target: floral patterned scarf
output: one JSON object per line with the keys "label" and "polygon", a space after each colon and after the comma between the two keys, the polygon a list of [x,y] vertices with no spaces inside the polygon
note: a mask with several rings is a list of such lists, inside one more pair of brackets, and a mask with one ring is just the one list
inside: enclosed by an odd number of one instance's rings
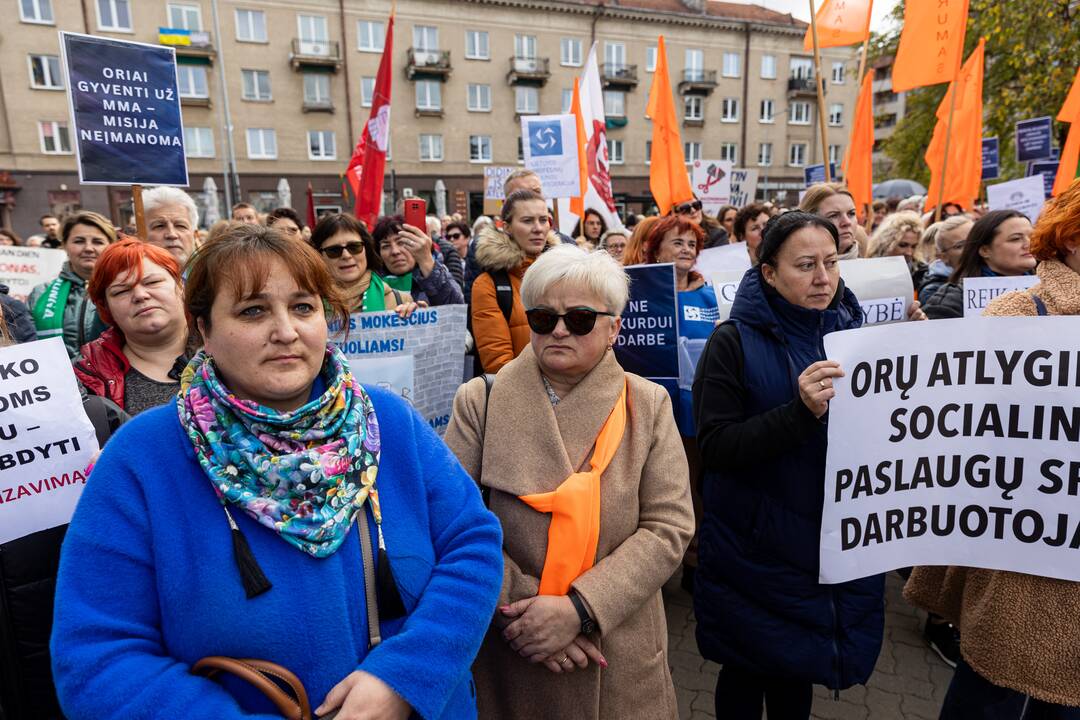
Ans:
{"label": "floral patterned scarf", "polygon": [[382,524],[376,481],[380,455],[379,425],[370,398],[352,374],[343,354],[331,344],[327,349],[322,375],[327,390],[293,412],[283,413],[232,395],[219,378],[212,360],[203,350],[192,359],[181,376],[178,409],[180,420],[193,445],[198,460],[223,504],[236,506],[294,546],[316,558],[332,555],[345,539],[356,515],[369,499],[377,526]]}

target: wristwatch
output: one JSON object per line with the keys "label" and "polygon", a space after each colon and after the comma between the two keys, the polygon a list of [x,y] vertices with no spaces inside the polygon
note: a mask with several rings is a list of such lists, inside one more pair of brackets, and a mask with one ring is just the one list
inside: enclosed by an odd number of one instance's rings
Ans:
{"label": "wristwatch", "polygon": [[584,635],[588,635],[596,631],[597,625],[594,619],[590,616],[583,600],[575,590],[571,590],[568,595],[579,617],[581,624],[580,632]]}

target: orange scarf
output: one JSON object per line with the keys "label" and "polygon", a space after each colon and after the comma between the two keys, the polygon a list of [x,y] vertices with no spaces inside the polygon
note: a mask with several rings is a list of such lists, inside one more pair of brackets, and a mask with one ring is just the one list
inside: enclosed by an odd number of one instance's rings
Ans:
{"label": "orange scarf", "polygon": [[598,544],[600,525],[600,478],[610,463],[622,440],[626,425],[627,411],[626,406],[627,386],[625,381],[619,398],[597,437],[589,471],[573,473],[555,491],[521,496],[521,500],[537,511],[552,514],[549,530],[547,551],[539,588],[539,595],[566,595],[573,581],[593,566]]}

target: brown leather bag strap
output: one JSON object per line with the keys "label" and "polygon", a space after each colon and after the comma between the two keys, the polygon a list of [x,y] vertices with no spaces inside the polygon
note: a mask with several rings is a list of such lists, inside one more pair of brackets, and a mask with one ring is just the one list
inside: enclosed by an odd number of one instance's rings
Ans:
{"label": "brown leather bag strap", "polygon": [[377,597],[377,592],[375,586],[375,569],[374,552],[369,525],[366,508],[362,508],[358,514],[363,567],[366,607],[369,635],[369,650],[381,643],[381,637]]}
{"label": "brown leather bag strap", "polygon": [[[225,672],[245,680],[265,695],[287,720],[313,720],[309,699],[302,683],[291,671],[275,663],[256,659],[238,659],[220,656],[208,656],[198,661],[193,667],[191,673],[212,679],[217,673]],[[274,679],[283,683],[292,691],[291,695],[282,688]]]}

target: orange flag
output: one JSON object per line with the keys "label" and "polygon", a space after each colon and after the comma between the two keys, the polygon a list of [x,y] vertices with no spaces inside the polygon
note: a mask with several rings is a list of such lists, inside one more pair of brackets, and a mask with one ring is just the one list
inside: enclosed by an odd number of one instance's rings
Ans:
{"label": "orange flag", "polygon": [[872,157],[874,142],[873,89],[874,71],[870,70],[864,76],[857,101],[851,134],[842,167],[846,184],[852,195],[857,208],[861,211],[864,207],[872,202],[872,184],[873,168]]}
{"label": "orange flag", "polygon": [[962,58],[968,13],[968,0],[906,0],[904,22],[892,74],[893,92],[901,92],[924,86],[937,84],[954,80]]}
{"label": "orange flag", "polygon": [[[963,66],[957,80],[953,82],[937,110],[937,122],[933,137],[924,157],[931,171],[931,181],[926,200],[927,208],[935,207],[940,197],[942,203],[954,202],[969,210],[979,193],[982,165],[981,159],[983,104],[982,100],[985,39],[981,39],[978,45]],[[945,169],[945,149],[952,95],[957,92],[950,140],[948,144],[948,163]],[[942,178],[944,168],[949,177]]]}
{"label": "orange flag", "polygon": [[690,200],[694,197],[689,176],[686,169],[683,149],[670,82],[664,39],[662,35],[658,39],[656,63],[653,80],[646,110],[646,117],[652,120],[652,143],[650,161],[650,189],[661,215],[665,215],[674,204]]}
{"label": "orange flag", "polygon": [[580,195],[570,199],[570,211],[581,218],[584,214],[584,197],[586,193],[588,180],[586,154],[586,135],[580,96],[580,78],[574,78],[571,112],[576,118],[576,131],[580,182],[579,186]]}
{"label": "orange flag", "polygon": [[[839,47],[859,44],[869,39],[872,0],[825,0],[815,15],[818,33],[819,48]],[[812,29],[808,27],[804,39],[804,50],[810,52],[813,48]]]}
{"label": "orange flag", "polygon": [[1073,123],[1080,114],[1080,68],[1077,73],[1067,97],[1061,109],[1056,118],[1060,122]]}
{"label": "orange flag", "polygon": [[1073,118],[1065,145],[1061,153],[1056,177],[1052,192],[1055,197],[1068,188],[1080,173],[1080,133],[1080,112]]}

